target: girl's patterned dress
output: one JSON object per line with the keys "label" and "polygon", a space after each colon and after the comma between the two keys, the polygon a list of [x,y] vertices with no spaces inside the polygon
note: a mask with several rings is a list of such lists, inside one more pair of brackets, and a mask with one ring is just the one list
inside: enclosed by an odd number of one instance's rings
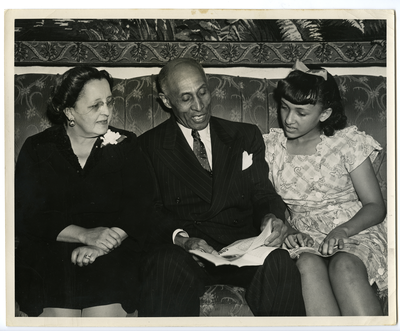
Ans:
{"label": "girl's patterned dress", "polygon": [[[311,236],[314,240],[314,245],[312,249],[304,247],[290,250],[291,257],[295,258],[305,251],[320,255],[318,251],[319,245],[329,232],[339,225],[348,221],[359,211],[362,205],[353,186],[350,173],[368,157],[374,161],[381,147],[373,138],[363,132],[358,132],[355,125],[336,132],[332,137],[321,135],[321,141],[317,146],[315,155],[290,155],[286,148],[286,138],[282,129],[271,129],[271,133],[263,136],[266,146],[266,159],[270,167],[269,177],[276,189],[288,206],[291,215],[288,220],[292,227]],[[352,237],[359,241],[359,245],[347,244],[342,251],[354,254],[362,260],[367,269],[370,284],[376,283],[380,291],[387,289],[387,238],[386,219],[381,223],[369,228]]]}

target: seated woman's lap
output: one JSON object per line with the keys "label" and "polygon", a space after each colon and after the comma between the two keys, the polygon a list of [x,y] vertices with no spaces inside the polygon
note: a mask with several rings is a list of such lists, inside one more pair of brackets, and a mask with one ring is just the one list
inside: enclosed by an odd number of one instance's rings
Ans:
{"label": "seated woman's lap", "polygon": [[139,275],[141,254],[132,250],[126,239],[118,248],[106,255],[100,257],[92,264],[85,267],[76,267],[78,279],[82,282],[81,289],[81,293],[87,293],[88,297],[84,298],[82,301],[86,307],[92,307],[98,305],[121,303],[124,309],[129,313],[136,310],[138,303],[140,290]]}
{"label": "seated woman's lap", "polygon": [[[71,263],[71,254],[73,249],[81,245],[77,244],[57,243],[49,245],[43,244],[36,244],[38,258],[30,262],[22,251],[21,255],[21,263],[26,265],[40,275],[41,283],[37,282],[37,286],[44,286],[38,291],[43,293],[43,307],[54,307],[74,309],[78,309],[114,303],[121,303],[126,311],[130,312],[136,309],[139,288],[138,274],[140,257],[139,253],[132,251],[128,241],[124,241],[120,247],[108,254],[97,258],[94,263],[83,267]],[[20,289],[24,291],[24,284],[20,284]],[[27,247],[18,247],[23,249]]]}

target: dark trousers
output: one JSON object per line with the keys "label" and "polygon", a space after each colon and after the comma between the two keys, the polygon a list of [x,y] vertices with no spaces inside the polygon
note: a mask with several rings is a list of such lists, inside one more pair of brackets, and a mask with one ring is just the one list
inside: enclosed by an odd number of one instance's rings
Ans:
{"label": "dark trousers", "polygon": [[273,251],[265,260],[263,265],[258,267],[245,267],[223,266],[217,267],[205,261],[205,267],[200,267],[191,254],[178,246],[170,244],[156,249],[145,257],[144,266],[142,270],[143,284],[139,307],[139,316],[145,317],[192,316],[199,316],[200,308],[200,298],[205,291],[205,285],[222,284],[227,284],[246,288],[246,301],[255,316],[305,316],[305,309],[302,295],[300,275],[295,264],[286,251],[279,249]]}

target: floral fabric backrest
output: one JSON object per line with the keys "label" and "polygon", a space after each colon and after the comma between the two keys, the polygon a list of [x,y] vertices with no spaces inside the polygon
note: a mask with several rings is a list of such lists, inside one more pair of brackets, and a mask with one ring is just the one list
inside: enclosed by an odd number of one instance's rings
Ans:
{"label": "floral fabric backrest", "polygon": [[[208,76],[212,97],[211,106],[213,115],[233,121],[252,123],[257,125],[262,133],[267,133],[270,127],[278,127],[276,105],[272,96],[278,80],[271,80],[211,74]],[[373,136],[384,148],[374,165],[384,196],[386,197],[386,83],[385,77],[361,76],[336,76],[337,81],[344,101],[349,124],[355,124],[361,130]],[[155,81],[156,75],[135,78],[114,80],[113,94],[115,98],[115,110],[111,124],[116,127],[132,131],[139,135],[165,121],[170,115],[159,99]],[[15,75],[15,158],[17,158],[20,149],[26,138],[43,130],[50,126],[45,114],[47,102],[59,75],[40,74]]]}
{"label": "floral fabric backrest", "polygon": [[[266,80],[227,76],[225,75],[208,75],[212,99],[212,115],[234,121],[252,123],[257,124],[263,133],[268,132],[267,92],[266,94],[267,83]],[[169,110],[164,107],[158,96],[156,85],[156,76],[149,76],[145,77],[135,78],[122,81],[114,88],[114,95],[118,96],[121,91],[121,98],[125,100],[125,109],[124,118],[115,119],[114,125],[119,126],[124,125],[125,129],[132,131],[139,135],[169,118]]]}
{"label": "floral fabric backrest", "polygon": [[16,160],[23,143],[28,137],[42,131],[51,125],[50,124],[45,115],[45,113],[47,102],[51,94],[52,88],[56,83],[56,75],[44,75],[28,74],[26,75],[16,75],[14,82],[14,127],[15,160]]}
{"label": "floral fabric backrest", "polygon": [[[257,79],[227,76],[223,75],[208,75],[212,97],[212,111],[213,115],[234,121],[246,122],[256,124],[264,134],[268,132],[267,89],[268,85],[266,79]],[[127,79],[114,79],[113,94],[115,101],[115,109],[111,124],[116,127],[132,131],[139,135],[156,126],[170,117],[168,110],[161,104],[156,87],[156,75],[149,76]],[[15,157],[17,157],[21,147],[26,138],[51,126],[45,115],[47,102],[51,94],[52,87],[56,84],[60,75],[40,74],[15,75]]]}

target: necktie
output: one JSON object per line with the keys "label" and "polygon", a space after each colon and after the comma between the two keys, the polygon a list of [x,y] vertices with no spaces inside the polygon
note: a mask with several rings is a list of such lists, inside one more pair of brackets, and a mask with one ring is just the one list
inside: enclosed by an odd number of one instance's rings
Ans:
{"label": "necktie", "polygon": [[193,150],[198,160],[204,169],[211,173],[211,168],[208,159],[205,147],[202,141],[201,142],[200,136],[197,130],[192,130],[192,136],[194,140],[193,143]]}

